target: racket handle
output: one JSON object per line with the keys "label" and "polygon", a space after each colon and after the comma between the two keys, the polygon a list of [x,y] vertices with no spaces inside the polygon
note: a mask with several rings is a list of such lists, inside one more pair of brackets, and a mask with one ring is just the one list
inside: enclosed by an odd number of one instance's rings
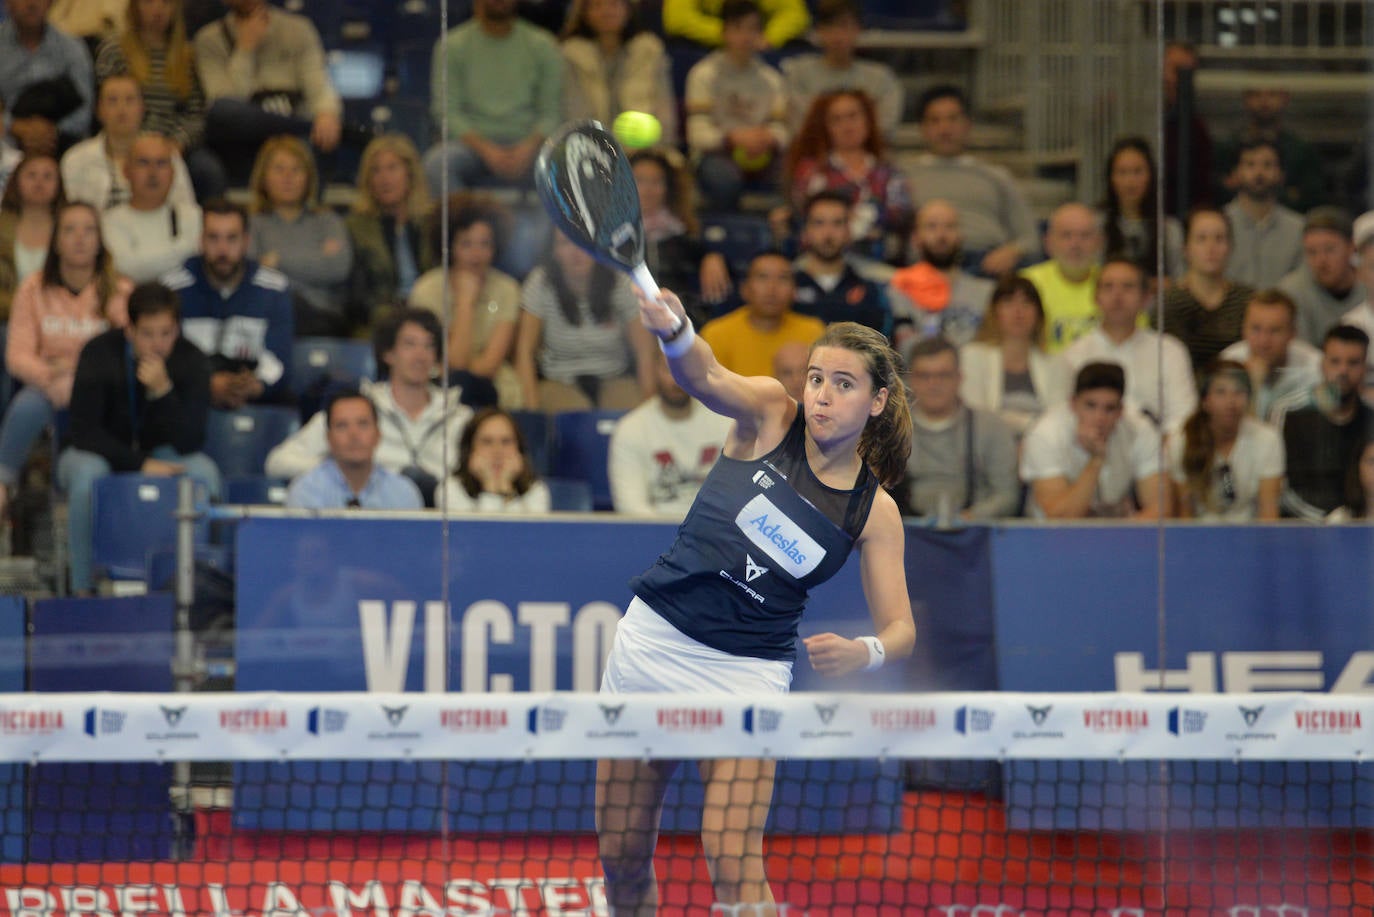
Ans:
{"label": "racket handle", "polygon": [[631,277],[635,283],[646,295],[652,301],[656,301],[660,293],[660,289],[646,264],[642,262],[631,271]]}

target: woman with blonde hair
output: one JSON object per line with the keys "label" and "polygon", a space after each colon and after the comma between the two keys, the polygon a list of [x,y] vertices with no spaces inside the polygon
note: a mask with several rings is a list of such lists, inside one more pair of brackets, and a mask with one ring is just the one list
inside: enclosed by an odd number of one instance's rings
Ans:
{"label": "woman with blonde hair", "polygon": [[111,326],[122,327],[127,323],[127,300],[133,284],[116,274],[113,259],[103,241],[99,213],[89,204],[74,201],[60,207],[42,269],[31,274],[15,293],[6,342],[5,363],[9,373],[25,386],[11,401],[0,426],[0,518],[30,448],[42,432],[70,402],[78,355],[87,341]]}
{"label": "woman with blonde hair", "polygon": [[669,58],[660,37],[638,25],[633,0],[574,0],[561,35],[563,57],[568,64],[564,82],[564,110],[572,117],[592,117],[610,126],[622,111],[639,111],[654,115],[661,124],[662,143],[672,146],[678,142],[677,105],[671,82]]}
{"label": "woman with blonde hair", "polygon": [[1069,382],[1064,366],[1044,350],[1046,317],[1038,291],[1032,282],[1018,275],[1009,275],[1000,280],[992,293],[988,314],[974,340],[960,349],[960,362],[962,373],[960,396],[968,406],[996,412],[1011,425],[1019,437],[1043,411],[1068,400]]}
{"label": "woman with blonde hair", "polygon": [[193,49],[186,30],[183,0],[128,0],[122,33],[105,38],[96,52],[95,69],[97,86],[110,76],[130,74],[142,88],[144,111],[142,130],[159,133],[170,138],[185,161],[199,200],[221,196],[227,187],[227,177],[221,160],[204,145],[206,100],[195,68]]}
{"label": "woman with blonde hair", "polygon": [[319,181],[313,156],[305,142],[293,136],[279,135],[266,141],[258,154],[250,180],[250,256],[266,266],[279,270],[288,278],[295,303],[297,336],[346,336],[352,331],[344,305],[354,252],[345,223],[336,213],[317,204]]}
{"label": "woman with blonde hair", "polygon": [[345,222],[354,252],[349,299],[351,312],[363,325],[371,325],[382,310],[407,299],[417,279],[434,265],[433,247],[425,237],[431,203],[418,152],[410,139],[402,134],[386,134],[373,139],[363,152],[357,178],[357,193]]}
{"label": "woman with blonde hair", "polygon": [[1274,428],[1251,415],[1252,382],[1244,364],[1222,359],[1210,364],[1201,374],[1199,406],[1178,432],[1170,436],[1168,445],[1169,469],[1181,517],[1230,522],[1278,520],[1285,468],[1285,449],[1282,436]]}

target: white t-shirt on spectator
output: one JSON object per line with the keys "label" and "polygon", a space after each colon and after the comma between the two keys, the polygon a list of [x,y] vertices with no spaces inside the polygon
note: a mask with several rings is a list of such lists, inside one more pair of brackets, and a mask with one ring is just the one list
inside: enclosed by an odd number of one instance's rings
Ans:
{"label": "white t-shirt on spectator", "polygon": [[[1223,461],[1215,461],[1208,506],[1192,505],[1194,517],[1202,520],[1222,522],[1241,522],[1254,520],[1257,513],[1260,484],[1263,480],[1282,477],[1286,471],[1284,444],[1279,432],[1267,423],[1248,417],[1243,419],[1237,438],[1224,462],[1230,469],[1234,499],[1227,504],[1220,469]],[[1185,435],[1180,431],[1169,437],[1167,444],[1170,478],[1181,486],[1187,483],[1183,465]]]}
{"label": "white t-shirt on spectator", "polygon": [[[1092,517],[1119,517],[1130,513],[1134,484],[1160,472],[1160,437],[1147,420],[1128,414],[1123,414],[1108,440],[1106,456],[1098,477],[1098,485],[1088,515]],[[1062,404],[1047,410],[1030,429],[1023,440],[1020,473],[1022,480],[1029,485],[1040,480],[1063,478],[1070,482],[1077,480],[1092,457],[1077,441],[1078,422],[1070,404]],[[1032,494],[1028,509],[1031,517],[1043,519],[1045,515]]]}

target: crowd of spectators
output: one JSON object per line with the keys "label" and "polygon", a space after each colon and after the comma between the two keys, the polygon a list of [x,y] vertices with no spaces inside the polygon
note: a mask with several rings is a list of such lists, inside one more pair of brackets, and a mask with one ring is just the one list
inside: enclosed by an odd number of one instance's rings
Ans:
{"label": "crowd of spectators", "polygon": [[[1178,73],[1199,63],[1184,44],[1165,53],[1163,157],[1145,137],[1120,137],[1104,164],[1102,202],[1063,202],[1039,225],[1012,175],[970,152],[973,110],[961,87],[938,83],[908,105],[895,73],[856,54],[862,10],[849,0],[779,0],[665,0],[661,34],[642,27],[633,0],[572,0],[558,35],[518,15],[515,0],[483,0],[434,47],[430,110],[439,131],[431,147],[348,120],[313,22],[262,0],[224,0],[225,14],[188,28],[185,0],[109,2],[73,36],[50,19],[50,0],[9,0],[0,29],[0,319],[7,321],[6,370],[21,385],[0,419],[0,516],[18,488],[25,459],[47,428],[65,445],[55,476],[69,503],[73,587],[89,590],[90,484],[111,471],[196,475],[215,498],[223,485],[202,449],[208,411],[291,402],[292,347],[308,336],[371,339],[382,377],[333,395],[266,459],[264,475],[291,479],[287,505],[535,513],[550,509],[517,414],[599,410],[624,413],[609,446],[609,480],[617,511],[681,519],[728,431],[675,385],[639,319],[632,285],[557,233],[524,276],[501,269],[541,143],[563,120],[643,111],[659,119],[662,138],[632,155],[652,271],[683,298],[724,367],[745,374],[775,374],[800,399],[807,347],[830,322],[856,321],[885,333],[907,362],[915,440],[900,503],[906,513],[947,523],[1013,517],[1364,518],[1371,504],[1374,370],[1374,212],[1355,219],[1330,196],[1320,156],[1285,124],[1287,93],[1258,88],[1242,93],[1242,129],[1214,143],[1200,119],[1180,127],[1174,112]],[[736,212],[749,191],[773,242],[741,252],[702,232],[702,217]],[[321,192],[351,150],[357,164],[348,212],[326,205]],[[1189,130],[1191,207],[1175,213],[1177,134]],[[925,151],[901,162],[891,154],[894,131],[910,110]]]}

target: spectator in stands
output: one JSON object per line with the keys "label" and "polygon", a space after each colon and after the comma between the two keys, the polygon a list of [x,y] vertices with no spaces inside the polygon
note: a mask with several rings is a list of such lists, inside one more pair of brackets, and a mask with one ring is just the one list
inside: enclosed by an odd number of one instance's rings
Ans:
{"label": "spectator in stands", "polygon": [[626,515],[654,516],[679,522],[684,518],[702,484],[720,454],[731,427],[730,421],[694,400],[674,380],[666,358],[660,352],[655,359],[656,394],[618,420],[609,445],[608,474],[614,511]]}
{"label": "spectator in stands", "polygon": [[1040,248],[1035,221],[1027,203],[1006,169],[986,164],[966,152],[972,125],[967,97],[961,89],[951,85],[937,85],[924,92],[917,107],[922,136],[928,152],[919,157],[909,174],[918,195],[918,204],[934,196],[950,201],[960,213],[967,249],[985,275],[995,277],[1015,269],[1021,261],[1038,256]]}
{"label": "spectator in stands", "polygon": [[170,272],[163,281],[181,296],[182,332],[211,359],[211,396],[214,407],[233,410],[247,403],[282,402],[288,398],[294,322],[287,280],[281,273],[248,258],[249,244],[248,217],[245,208],[219,199],[205,204],[203,219],[204,255],[190,258],[180,269]]}
{"label": "spectator in stands", "polygon": [[[1359,280],[1366,292],[1364,300],[1340,317],[1340,323],[1361,328],[1374,339],[1374,210],[1361,216],[1355,221],[1353,235],[1357,253]],[[1369,368],[1366,375],[1363,394],[1366,400],[1374,405],[1374,352],[1371,352]]]}
{"label": "spectator in stands", "polygon": [[641,111],[655,116],[661,125],[663,145],[678,145],[678,110],[671,79],[671,66],[661,38],[640,26],[633,0],[575,0],[561,32],[561,50],[568,67],[564,77],[564,111],[567,118],[593,118],[610,126],[622,111]]}
{"label": "spectator in stands", "polygon": [[893,315],[882,288],[859,274],[848,254],[851,243],[852,207],[849,196],[839,190],[823,190],[809,196],[802,207],[801,253],[795,263],[794,309],[798,314],[814,316],[827,324],[842,321],[853,321],[890,336],[893,328]]}
{"label": "spectator in stands", "polygon": [[1302,265],[1303,216],[1278,203],[1278,195],[1284,178],[1277,147],[1270,141],[1257,138],[1242,145],[1235,170],[1237,195],[1224,209],[1232,228],[1233,247],[1229,273],[1238,281],[1256,288],[1272,287],[1291,271]]}
{"label": "spectator in stands", "polygon": [[347,336],[352,330],[345,304],[353,258],[352,244],[344,220],[331,209],[317,204],[319,181],[314,159],[304,141],[284,135],[269,139],[260,150],[251,175],[250,255],[264,266],[278,270],[288,279],[294,303],[296,335],[306,336]]}
{"label": "spectator in stands", "polygon": [[[1187,124],[1181,124],[1180,95],[1180,73],[1187,73],[1191,86],[1192,75],[1198,69],[1199,59],[1195,48],[1190,43],[1174,40],[1166,45],[1161,63],[1164,109],[1164,210],[1170,215],[1181,216],[1195,206],[1206,205],[1210,201],[1213,150],[1211,137],[1204,120],[1199,116],[1190,89],[1191,115]],[[1181,209],[1178,203],[1179,179],[1186,175],[1188,180],[1186,201]],[[1180,164],[1181,137],[1186,134],[1187,161]]]}
{"label": "spectator in stands", "polygon": [[[439,345],[444,332],[434,314],[421,309],[400,309],[386,316],[377,329],[375,341],[378,364],[386,369],[382,381],[363,380],[359,389],[375,406],[380,440],[372,456],[377,465],[411,479],[418,486],[427,506],[434,505],[436,484],[446,478],[459,453],[459,438],[473,413],[461,400],[457,387],[442,388],[433,381],[439,369]],[[264,471],[272,477],[292,478],[310,471],[328,456],[330,448],[326,413],[320,410],[299,430],[269,452]]]}
{"label": "spectator in stands", "polygon": [[[408,303],[438,316],[447,329],[447,354],[449,378],[462,389],[463,402],[475,407],[498,404],[514,410],[523,406],[524,397],[519,378],[510,360],[520,317],[521,291],[518,281],[493,266],[510,215],[496,203],[472,200],[462,192],[452,195],[447,212],[447,237],[450,244],[448,271],[439,266],[427,272],[416,282]],[[433,231],[434,263],[440,263],[441,233]]]}
{"label": "spectator in stands", "polygon": [[[328,154],[339,145],[343,131],[342,102],[329,77],[320,35],[309,18],[270,5],[266,0],[224,0],[229,13],[194,33],[195,66],[209,106],[206,116],[206,142],[227,166],[251,162],[258,148],[269,138],[286,133],[308,138],[316,149]],[[232,170],[241,176],[241,166]]]}
{"label": "spectator in stands", "polygon": [[1284,126],[1283,119],[1291,97],[1287,90],[1274,87],[1245,89],[1241,96],[1246,121],[1231,137],[1217,145],[1215,161],[1219,200],[1227,200],[1236,190],[1239,183],[1235,170],[1238,163],[1240,150],[1249,140],[1264,139],[1274,144],[1284,165],[1285,181],[1278,198],[1283,205],[1303,214],[1326,201],[1326,176],[1321,156],[1313,145]]}
{"label": "spectator in stands", "polygon": [[1344,522],[1374,518],[1374,437],[1366,440],[1361,449],[1357,460],[1351,467],[1347,475],[1345,499],[1344,504],[1325,518],[1329,522]]}
{"label": "spectator in stands", "polygon": [[537,478],[523,432],[512,416],[500,408],[489,407],[481,410],[464,428],[459,446],[457,467],[453,475],[445,479],[439,507],[449,513],[541,514],[551,510],[551,496],[546,484]]}
{"label": "spectator in stands", "polygon": [[1045,413],[1025,435],[1020,463],[1021,478],[1030,486],[1030,515],[1043,519],[1121,518],[1156,519],[1170,516],[1171,495],[1167,478],[1161,470],[1159,435],[1149,423],[1124,410],[1125,373],[1118,364],[1088,363],[1077,372],[1071,402],[1056,406]]}
{"label": "spectator in stands", "polygon": [[814,38],[822,53],[803,53],[786,58],[781,65],[791,96],[791,127],[798,132],[815,98],[824,93],[845,89],[857,90],[871,99],[876,110],[878,131],[890,137],[903,116],[904,91],[892,69],[884,64],[858,58],[855,54],[862,26],[860,4],[854,0],[821,0],[816,4]]}
{"label": "spectator in stands", "polygon": [[550,255],[524,280],[514,362],[521,384],[524,407],[552,413],[589,409],[628,410],[654,393],[652,339],[638,318],[638,307],[629,278],[596,262],[561,233],[555,232]]}
{"label": "spectator in stands", "polygon": [[895,272],[886,290],[894,319],[893,340],[902,348],[912,336],[922,338],[942,336],[959,348],[970,342],[981,327],[996,282],[990,279],[975,276],[963,270],[963,239],[958,210],[947,200],[932,198],[918,210],[911,243],[918,261]]}
{"label": "spectator in stands", "polygon": [[[103,129],[95,136],[76,143],[61,158],[61,167],[64,186],[68,199],[88,202],[103,211],[128,201],[132,194],[127,172],[130,153],[135,142],[142,134],[144,107],[141,88],[136,80],[127,75],[114,75],[102,81],[97,94],[96,115]],[[195,196],[187,166],[173,144],[171,159],[173,174],[168,200],[172,205],[194,205]]]}
{"label": "spectator in stands", "polygon": [[1273,420],[1272,409],[1277,402],[1294,394],[1303,392],[1320,382],[1321,352],[1296,336],[1297,309],[1290,297],[1275,288],[1253,292],[1245,308],[1241,340],[1223,350],[1220,355],[1222,359],[1238,362],[1246,367],[1251,379],[1252,403],[1256,414],[1260,419]]}
{"label": "spectator in stands", "polygon": [[15,292],[8,328],[4,363],[10,376],[25,385],[10,401],[0,426],[0,518],[31,447],[59,411],[66,411],[72,397],[78,357],[86,341],[110,327],[122,328],[127,322],[127,301],[132,285],[116,273],[113,261],[103,241],[98,214],[86,203],[65,203],[59,208],[42,270],[31,273]]}
{"label": "spectator in stands", "polygon": [[[442,140],[425,153],[424,165],[432,193],[439,195],[446,169],[449,191],[483,185],[526,186],[531,182],[533,164],[543,139],[557,127],[561,118],[564,61],[552,34],[517,17],[514,0],[475,0],[472,18],[440,38],[435,51],[431,95],[432,115],[444,131]],[[447,47],[447,73],[441,69],[443,48]]]}
{"label": "spectator in stands", "polygon": [[787,148],[789,137],[786,123],[788,99],[782,76],[758,55],[764,20],[758,6],[751,0],[725,0],[721,6],[723,46],[690,68],[685,89],[686,140],[697,162],[697,181],[706,209],[722,212],[734,211],[746,184],[768,190],[776,185],[780,171],[779,155]]}
{"label": "spectator in stands", "polygon": [[[1254,290],[1227,277],[1227,269],[1232,248],[1231,223],[1223,212],[1214,208],[1204,207],[1196,209],[1188,215],[1185,236],[1185,255],[1187,270],[1179,282],[1169,287],[1164,294],[1163,329],[1176,337],[1188,348],[1195,373],[1210,362],[1226,347],[1240,339],[1245,308]],[[1152,311],[1151,320],[1157,322]]]}
{"label": "spectator in stands", "polygon": [[1357,271],[1351,218],[1343,209],[1321,205],[1306,215],[1302,239],[1303,264],[1280,280],[1278,287],[1290,296],[1298,306],[1298,333],[1301,338],[1315,345],[1322,340],[1326,331],[1349,311],[1366,300],[1366,291]]}
{"label": "spectator in stands", "polygon": [[10,118],[9,130],[22,151],[33,154],[40,153],[56,157],[75,141],[87,135],[90,126],[93,89],[92,65],[87,48],[81,41],[46,22],[51,0],[7,0],[8,18],[0,22],[0,97]]}
{"label": "spectator in stands", "polygon": [[787,394],[800,404],[804,394],[810,349],[808,345],[799,341],[791,341],[783,344],[775,350],[771,375],[782,383]]}
{"label": "spectator in stands", "polygon": [[15,170],[13,178],[0,195],[0,322],[8,321],[15,292],[29,276],[41,270],[48,252],[58,211],[65,201],[58,163],[51,156],[26,156]]}
{"label": "spectator in stands", "polygon": [[189,475],[204,485],[211,500],[220,497],[221,475],[213,460],[202,453],[209,410],[209,365],[204,354],[180,334],[178,297],[160,283],[143,283],[128,296],[128,328],[111,329],[92,339],[81,351],[71,406],[71,445],[58,459],[57,478],[68,497],[68,531],[71,590],[80,595],[92,589],[93,489],[96,481],[110,474],[136,472],[152,476]]}
{"label": "spectator in stands", "polygon": [[1275,429],[1251,416],[1251,381],[1244,365],[1225,360],[1214,362],[1202,372],[1200,404],[1179,432],[1168,437],[1169,469],[1179,516],[1210,521],[1233,522],[1277,520],[1285,467],[1283,441]]}
{"label": "spectator in stands", "polygon": [[329,455],[316,466],[293,480],[287,490],[286,507],[319,510],[353,508],[380,510],[417,510],[424,507],[423,497],[415,483],[403,475],[386,469],[375,461],[375,454],[381,441],[377,408],[369,397],[356,390],[344,390],[330,396],[323,411]]}
{"label": "spectator in stands", "polygon": [[5,116],[5,103],[2,95],[0,97],[0,193],[3,193],[14,170],[22,159],[24,155],[13,142],[8,130],[8,120]]}
{"label": "spectator in stands", "polygon": [[699,239],[694,203],[694,188],[691,175],[682,165],[680,154],[658,150],[642,150],[630,156],[639,197],[646,239],[646,264],[660,285],[673,290],[682,298],[690,312],[698,311],[700,304],[715,305],[725,301],[733,287],[727,260],[721,252],[707,252]]}
{"label": "spectator in stands", "polygon": [[989,314],[981,326],[975,340],[961,348],[960,362],[962,367],[961,398],[968,407],[996,412],[1020,437],[1043,412],[1064,403],[1068,397],[1068,382],[1062,361],[1050,356],[1044,349],[1046,329],[1045,313],[1036,287],[1027,278],[1007,274],[997,284],[990,298]]}
{"label": "spectator in stands", "polygon": [[358,172],[357,188],[350,214],[344,219],[353,255],[349,289],[349,322],[370,328],[390,306],[406,301],[419,277],[435,265],[435,248],[426,231],[431,203],[418,152],[409,138],[402,134],[388,134],[375,138],[364,150]]}
{"label": "spectator in stands", "polygon": [[824,332],[825,324],[816,318],[797,314],[792,308],[796,289],[792,266],[782,254],[775,252],[765,252],[754,256],[740,290],[744,305],[706,324],[701,333],[722,366],[743,376],[771,375],[775,353],[786,343],[796,342],[809,346]]}
{"label": "spectator in stands", "polygon": [[954,345],[939,336],[913,340],[906,354],[908,386],[912,396],[913,444],[904,479],[898,490],[898,505],[904,515],[932,517],[945,526],[957,517],[961,521],[979,521],[1016,515],[1021,490],[1016,471],[1015,433],[996,413],[966,406],[959,400],[960,376],[958,352]]}
{"label": "spectator in stands", "polygon": [[122,27],[126,8],[131,0],[53,0],[47,15],[48,22],[68,34],[90,43],[118,33]]}
{"label": "spectator in stands", "polygon": [[816,97],[787,153],[785,173],[792,208],[801,213],[812,196],[824,190],[843,194],[851,205],[850,232],[854,245],[869,256],[880,258],[886,253],[888,240],[899,242],[910,230],[913,213],[911,189],[905,176],[889,157],[876,121],[872,102],[862,91],[843,89],[825,92]]}
{"label": "spectator in stands", "polygon": [[112,35],[101,42],[95,57],[95,72],[98,83],[116,75],[130,74],[141,86],[144,106],[143,129],[164,134],[173,141],[186,164],[199,201],[222,196],[228,185],[223,162],[203,144],[205,131],[205,98],[195,66],[193,51],[187,32],[182,0],[133,0],[127,4],[122,33]]}
{"label": "spectator in stands", "polygon": [[1281,502],[1284,515],[1319,522],[1345,502],[1348,476],[1374,430],[1374,410],[1359,397],[1364,378],[1370,339],[1361,329],[1337,324],[1329,330],[1322,344],[1321,382],[1279,401],[1273,409],[1273,422],[1282,434],[1287,460],[1287,476]]}
{"label": "spectator in stands", "polygon": [[118,271],[137,283],[154,280],[199,252],[201,243],[201,211],[195,203],[174,202],[170,197],[175,170],[173,164],[175,149],[167,138],[154,134],[142,134],[130,147],[124,168],[130,190],[129,200],[104,211],[102,218],[103,231]]}
{"label": "spectator in stands", "polygon": [[1098,275],[1095,297],[1102,321],[1063,351],[1061,356],[1071,374],[1090,362],[1116,363],[1125,371],[1125,400],[1128,408],[1143,415],[1158,429],[1167,434],[1177,429],[1194,413],[1198,397],[1188,351],[1175,337],[1140,327],[1140,318],[1152,301],[1146,272],[1133,260],[1120,256],[1107,258]]}
{"label": "spectator in stands", "polygon": [[1161,240],[1163,247],[1163,276],[1167,281],[1180,277],[1183,272],[1183,231],[1178,219],[1167,215],[1162,225],[1163,233],[1155,217],[1157,194],[1157,171],[1149,142],[1144,137],[1128,136],[1116,141],[1106,162],[1107,195],[1101,206],[1106,252],[1110,255],[1122,255],[1136,262],[1153,278],[1160,273],[1159,258]]}
{"label": "spectator in stands", "polygon": [[[728,43],[727,31],[731,18],[726,8],[731,0],[663,0],[663,21],[665,33],[670,37],[681,38],[708,48],[719,48]],[[767,49],[779,49],[803,40],[811,24],[810,15],[804,0],[757,0],[759,23],[759,47]]]}
{"label": "spectator in stands", "polygon": [[1099,259],[1102,253],[1103,234],[1096,213],[1084,204],[1066,203],[1053,210],[1045,236],[1045,247],[1049,260],[1025,269],[1021,273],[1035,284],[1040,294],[1047,320],[1047,351],[1055,353],[1071,344],[1098,323],[1099,316],[1095,301]]}

